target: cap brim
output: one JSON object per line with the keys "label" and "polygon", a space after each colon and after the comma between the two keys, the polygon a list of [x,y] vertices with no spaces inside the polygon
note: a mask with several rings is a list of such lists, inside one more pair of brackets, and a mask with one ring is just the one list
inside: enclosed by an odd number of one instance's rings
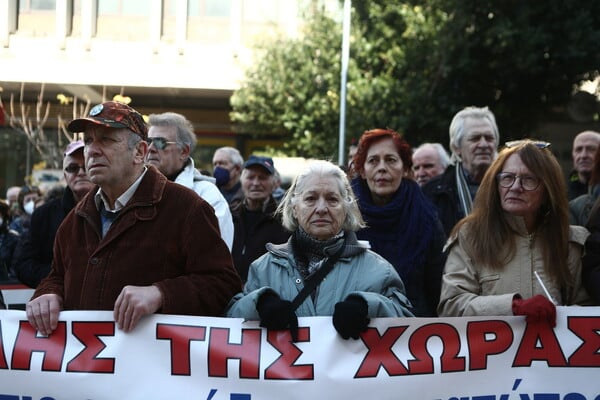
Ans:
{"label": "cap brim", "polygon": [[87,117],[73,120],[68,124],[67,129],[71,132],[76,133],[85,131],[85,128],[91,124],[99,126],[107,127],[112,128],[129,128],[128,126],[118,122],[112,121],[108,121],[101,118],[95,118]]}
{"label": "cap brim", "polygon": [[72,154],[80,150],[83,150],[84,146],[84,145],[82,142],[81,144],[77,144],[76,146],[70,148],[66,151],[64,152],[64,156],[67,156]]}
{"label": "cap brim", "polygon": [[244,165],[244,168],[250,168],[248,167],[258,166],[262,168],[267,171],[270,175],[272,175],[275,173],[263,164],[259,162],[255,162]]}

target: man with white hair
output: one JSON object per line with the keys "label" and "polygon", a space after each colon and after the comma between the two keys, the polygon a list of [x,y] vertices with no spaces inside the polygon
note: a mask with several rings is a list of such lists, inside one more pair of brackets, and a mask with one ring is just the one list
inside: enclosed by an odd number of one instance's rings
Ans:
{"label": "man with white hair", "polygon": [[473,200],[486,171],[497,156],[497,149],[499,142],[499,133],[494,114],[486,107],[466,107],[454,116],[449,128],[451,159],[454,165],[449,166],[443,174],[433,179],[421,188],[437,207],[439,217],[448,236],[456,223],[471,211]]}
{"label": "man with white hair", "polygon": [[586,130],[576,135],[573,142],[572,149],[573,169],[569,176],[568,182],[568,199],[572,200],[580,196],[588,193],[588,184],[591,177],[594,164],[594,159],[596,151],[600,144],[600,133],[590,130]]}
{"label": "man with white hair", "polygon": [[231,251],[233,241],[233,223],[229,205],[215,184],[215,178],[202,175],[195,167],[192,154],[196,145],[196,137],[191,122],[182,115],[174,112],[166,112],[159,114],[150,114],[148,118],[148,152],[146,156],[146,162],[155,166],[171,181],[187,187],[193,190],[213,207],[218,220],[221,236]]}
{"label": "man with white hair", "polygon": [[450,159],[442,144],[438,143],[423,143],[414,150],[412,157],[413,164],[412,169],[414,173],[415,179],[420,186],[423,186],[433,178],[442,174],[450,163]]}
{"label": "man with white hair", "polygon": [[218,148],[214,153],[213,158],[213,174],[216,180],[216,184],[227,201],[231,210],[235,209],[242,200],[244,196],[241,185],[240,178],[244,162],[242,155],[236,148],[227,146]]}

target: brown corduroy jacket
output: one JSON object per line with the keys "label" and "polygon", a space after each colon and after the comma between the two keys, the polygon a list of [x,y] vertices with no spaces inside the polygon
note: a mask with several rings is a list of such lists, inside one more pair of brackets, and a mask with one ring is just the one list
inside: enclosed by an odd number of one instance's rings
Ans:
{"label": "brown corduroy jacket", "polygon": [[230,252],[220,236],[217,219],[211,206],[192,191],[180,185],[170,182],[154,167],[150,166],[133,196],[114,221],[106,236],[102,239],[100,214],[93,200],[98,188],[90,191],[65,219],[57,233],[51,272],[39,285],[33,297],[52,292],[62,296],[64,310],[113,310],[115,302],[124,285],[144,286],[156,284],[164,297],[160,313],[211,316],[221,316],[228,302],[242,287],[241,281],[234,268]]}

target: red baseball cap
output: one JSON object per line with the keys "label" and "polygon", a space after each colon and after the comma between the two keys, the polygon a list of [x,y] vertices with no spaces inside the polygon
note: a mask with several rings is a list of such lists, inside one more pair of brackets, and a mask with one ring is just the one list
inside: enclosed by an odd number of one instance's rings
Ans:
{"label": "red baseball cap", "polygon": [[81,118],[72,120],[67,127],[69,131],[76,133],[85,131],[86,127],[92,124],[112,128],[126,128],[139,135],[143,140],[147,140],[147,126],[141,114],[134,109],[123,103],[108,101],[93,107],[90,111],[88,117]]}

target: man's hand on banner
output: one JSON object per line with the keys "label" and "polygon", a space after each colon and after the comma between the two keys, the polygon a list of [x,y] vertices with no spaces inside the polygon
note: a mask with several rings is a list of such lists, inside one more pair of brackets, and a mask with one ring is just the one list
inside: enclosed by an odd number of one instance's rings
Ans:
{"label": "man's hand on banner", "polygon": [[51,334],[57,327],[59,313],[62,309],[63,301],[61,297],[55,294],[44,294],[28,302],[26,306],[26,314],[30,323],[37,331],[46,336]]}

